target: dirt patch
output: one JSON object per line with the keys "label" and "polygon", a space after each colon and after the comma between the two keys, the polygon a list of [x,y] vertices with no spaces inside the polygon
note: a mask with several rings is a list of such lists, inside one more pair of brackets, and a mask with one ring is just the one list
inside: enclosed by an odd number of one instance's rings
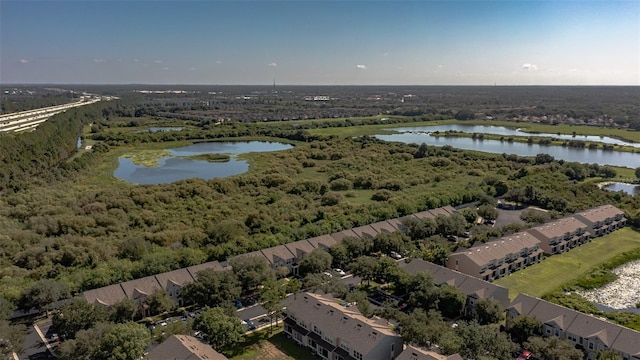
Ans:
{"label": "dirt patch", "polygon": [[288,356],[269,341],[263,341],[256,346],[258,354],[255,358],[255,360],[270,360],[291,359],[295,359],[289,356]]}

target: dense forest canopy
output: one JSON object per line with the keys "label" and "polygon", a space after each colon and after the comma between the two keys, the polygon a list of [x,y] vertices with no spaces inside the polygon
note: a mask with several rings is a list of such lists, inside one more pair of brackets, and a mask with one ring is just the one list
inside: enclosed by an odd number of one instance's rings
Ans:
{"label": "dense forest canopy", "polygon": [[[140,99],[140,94],[119,101],[98,103],[57,115],[30,133],[2,136],[0,143],[0,273],[0,292],[14,303],[29,285],[43,279],[55,279],[76,292],[213,260],[222,260],[238,254],[446,205],[457,205],[502,195],[511,200],[539,206],[562,214],[605,203],[611,203],[625,210],[632,224],[640,225],[640,201],[637,197],[601,190],[588,179],[615,176],[615,170],[603,166],[568,163],[548,157],[524,158],[513,155],[496,155],[459,150],[449,147],[388,143],[366,136],[351,138],[315,136],[289,122],[258,125],[236,121],[227,121],[214,126],[203,120],[180,120],[136,114]],[[118,156],[124,152],[155,146],[172,147],[177,142],[249,138],[287,141],[295,145],[293,149],[282,152],[247,154],[252,169],[247,173],[224,179],[193,179],[158,185],[135,185],[115,179],[112,174]],[[134,133],[135,129],[164,124],[182,124],[186,130],[160,133]],[[445,257],[453,248],[437,239],[420,239],[428,249],[432,240]],[[517,228],[487,230],[477,236],[480,242]],[[76,141],[79,136],[93,141],[93,151],[78,152]],[[398,117],[391,121],[414,121],[421,118]]]}

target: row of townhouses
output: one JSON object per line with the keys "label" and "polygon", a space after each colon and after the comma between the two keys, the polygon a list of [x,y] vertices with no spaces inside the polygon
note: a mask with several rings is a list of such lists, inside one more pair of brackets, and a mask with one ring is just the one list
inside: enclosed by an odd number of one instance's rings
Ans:
{"label": "row of townhouses", "polygon": [[339,304],[329,295],[323,295],[311,293],[300,293],[287,309],[287,315],[284,321],[284,330],[287,335],[300,345],[308,347],[320,358],[330,360],[463,360],[459,355],[446,356],[430,351],[410,346],[404,347],[402,337],[394,331],[386,320],[376,317],[365,317],[354,307],[345,307]]}
{"label": "row of townhouses", "polygon": [[556,220],[489,242],[475,245],[467,249],[463,248],[459,249],[448,257],[447,267],[484,280],[490,281],[507,275],[540,261],[544,255],[552,255],[568,251],[573,248],[589,241],[594,237],[602,236],[625,226],[626,222],[623,211],[611,205],[603,205]]}
{"label": "row of townhouses", "polygon": [[[376,317],[365,317],[354,307],[344,307],[329,295],[309,293],[300,293],[287,309],[284,324],[284,330],[288,337],[302,346],[309,347],[313,353],[326,360],[461,360],[460,354],[446,356],[430,351],[410,346],[403,346],[402,338],[397,334],[386,320]],[[554,336],[571,341],[579,349],[584,351],[586,360],[596,360],[598,350],[611,349],[625,360],[640,360],[640,332],[527,295],[520,293],[506,309],[507,318],[506,323],[507,329],[514,318],[523,315],[534,317],[543,323],[543,336]]]}
{"label": "row of townhouses", "polygon": [[[401,218],[397,218],[378,222],[342,231],[265,249],[244,254],[237,257],[252,256],[265,258],[272,268],[286,267],[293,274],[297,274],[299,264],[303,257],[317,248],[328,249],[348,237],[361,238],[374,238],[377,234],[404,231],[403,221],[408,218],[420,219],[435,218],[439,215],[450,216],[456,211],[451,205],[439,208],[424,211]],[[143,314],[147,314],[145,306],[145,299],[158,289],[164,290],[170,298],[180,305],[183,305],[180,295],[182,288],[187,284],[195,281],[198,272],[207,269],[212,269],[221,271],[231,269],[227,262],[212,261],[206,263],[146,277],[87,291],[80,295],[90,303],[99,306],[109,307],[125,299],[132,299],[138,304]]]}
{"label": "row of townhouses", "polygon": [[618,325],[597,317],[579,312],[559,305],[524,294],[519,294],[507,309],[507,329],[515,317],[522,315],[534,317],[543,322],[543,336],[556,336],[571,341],[576,347],[585,351],[587,360],[595,360],[597,351],[611,349],[625,360],[640,360],[640,332]]}

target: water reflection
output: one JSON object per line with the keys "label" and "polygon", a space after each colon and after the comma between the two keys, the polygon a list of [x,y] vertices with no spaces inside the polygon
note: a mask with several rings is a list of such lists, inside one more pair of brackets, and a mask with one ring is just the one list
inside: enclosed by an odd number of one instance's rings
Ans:
{"label": "water reflection", "polygon": [[198,143],[183,147],[168,149],[175,157],[165,157],[158,160],[159,166],[153,168],[134,164],[130,158],[120,158],[118,167],[114,173],[115,177],[131,182],[141,184],[156,184],[169,183],[184,179],[193,178],[209,179],[217,177],[222,178],[244,173],[249,170],[249,165],[244,161],[233,158],[226,162],[210,162],[202,160],[196,160],[181,158],[190,156],[215,153],[232,154],[232,155],[251,152],[266,152],[290,149],[292,146],[287,144],[268,142],[250,141],[252,142],[220,142]]}

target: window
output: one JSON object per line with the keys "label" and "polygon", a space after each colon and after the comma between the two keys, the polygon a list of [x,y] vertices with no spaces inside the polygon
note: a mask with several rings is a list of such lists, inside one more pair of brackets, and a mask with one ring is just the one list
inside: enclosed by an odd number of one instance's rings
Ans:
{"label": "window", "polygon": [[322,331],[316,326],[314,324],[313,328],[313,332],[318,333],[316,334],[322,335]]}
{"label": "window", "polygon": [[362,360],[363,357],[362,354],[354,350],[353,355],[353,357],[357,359],[358,360]]}

